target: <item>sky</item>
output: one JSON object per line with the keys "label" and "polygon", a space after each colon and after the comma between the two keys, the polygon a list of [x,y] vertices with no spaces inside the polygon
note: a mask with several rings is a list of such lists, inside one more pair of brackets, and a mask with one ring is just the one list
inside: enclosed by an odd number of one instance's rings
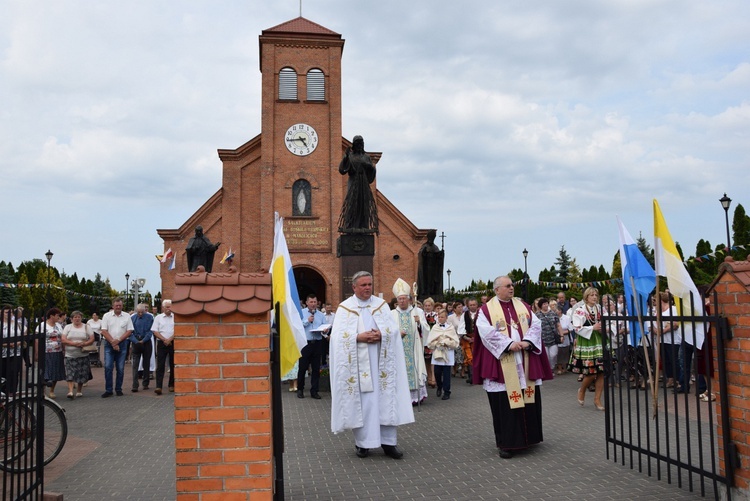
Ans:
{"label": "sky", "polygon": [[[618,246],[616,214],[635,238],[641,233],[653,247],[652,199],[657,198],[672,235],[689,256],[701,237],[715,246],[726,241],[725,214],[718,200],[726,192],[733,201],[729,220],[738,202],[750,210],[750,1],[735,0],[709,2],[660,0],[558,1],[401,1],[355,2],[304,0],[302,16],[342,35],[346,41],[342,61],[343,136],[363,135],[367,150],[384,152],[378,167],[378,189],[419,227],[445,232],[445,267],[451,269],[451,285],[458,288],[524,267],[522,249],[528,249],[528,271],[532,279],[555,262],[562,245],[582,268],[603,265],[609,271]],[[258,38],[261,31],[300,16],[299,0],[193,1],[0,1],[0,208],[3,218],[0,259],[15,264],[54,252],[53,267],[91,279],[98,272],[117,289],[124,289],[126,274],[147,279],[145,290],[160,290],[159,265],[153,257],[164,250],[156,229],[177,228],[221,187],[221,164],[216,149],[239,147],[260,132],[261,104]]]}

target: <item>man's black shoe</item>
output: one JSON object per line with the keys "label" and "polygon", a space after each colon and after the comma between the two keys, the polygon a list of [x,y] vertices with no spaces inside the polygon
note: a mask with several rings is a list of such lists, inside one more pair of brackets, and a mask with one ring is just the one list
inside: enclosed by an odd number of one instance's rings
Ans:
{"label": "man's black shoe", "polygon": [[437,397],[442,397],[440,396],[444,393],[443,392],[442,388],[438,388],[436,394]]}
{"label": "man's black shoe", "polygon": [[381,445],[386,455],[394,459],[400,459],[403,457],[403,453],[397,446],[393,445]]}
{"label": "man's black shoe", "polygon": [[131,391],[132,392],[134,393],[139,391],[138,388],[132,388]]}
{"label": "man's black shoe", "polygon": [[114,395],[113,394],[112,392],[105,392],[100,396],[103,398],[108,398]]}
{"label": "man's black shoe", "polygon": [[368,456],[369,454],[369,449],[356,446],[355,445],[356,451],[356,455],[360,458],[364,458]]}
{"label": "man's black shoe", "polygon": [[304,393],[305,392],[301,389],[298,389],[297,392],[297,397],[300,398],[305,398]]}
{"label": "man's black shoe", "polygon": [[499,452],[499,456],[504,459],[509,459],[513,457],[513,453],[510,451],[504,449],[500,449]]}
{"label": "man's black shoe", "polygon": [[314,399],[321,399],[321,397],[317,392],[315,393],[311,393],[311,397]]}
{"label": "man's black shoe", "polygon": [[447,393],[447,392],[443,395],[442,400],[446,400],[450,399],[450,393]]}
{"label": "man's black shoe", "polygon": [[123,396],[123,392],[121,390],[117,390],[116,393],[117,396]]}

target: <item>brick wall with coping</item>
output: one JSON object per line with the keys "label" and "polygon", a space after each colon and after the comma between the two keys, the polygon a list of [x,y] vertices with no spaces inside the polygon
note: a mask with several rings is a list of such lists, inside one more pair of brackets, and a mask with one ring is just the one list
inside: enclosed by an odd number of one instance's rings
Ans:
{"label": "brick wall with coping", "polygon": [[175,400],[176,499],[180,501],[241,500],[272,500],[273,486],[270,368],[270,277],[265,274],[240,274],[235,272],[222,274],[191,273],[177,275],[173,308],[175,316]]}
{"label": "brick wall with coping", "polygon": [[[730,440],[736,445],[740,464],[734,471],[733,499],[750,499],[750,265],[748,261],[735,261],[729,256],[720,267],[718,276],[710,286],[710,291],[717,291],[716,313],[726,317],[732,332],[732,339],[724,341],[724,351],[726,363],[728,411]],[[727,458],[723,446],[723,436],[726,431],[722,426],[722,417],[721,406],[716,405],[717,439],[719,447],[719,462],[720,474],[725,475]],[[713,339],[714,355],[714,366],[718,368],[717,351],[717,342]],[[712,381],[712,391],[719,393],[719,380],[715,377]]]}

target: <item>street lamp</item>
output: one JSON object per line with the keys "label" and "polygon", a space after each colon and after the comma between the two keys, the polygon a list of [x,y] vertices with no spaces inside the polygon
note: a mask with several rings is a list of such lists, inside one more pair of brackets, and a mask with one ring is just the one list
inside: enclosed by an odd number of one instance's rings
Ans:
{"label": "street lamp", "polygon": [[723,197],[719,200],[725,212],[726,229],[727,237],[727,256],[731,250],[731,245],[729,228],[728,215],[729,208],[732,200],[724,193]]}
{"label": "street lamp", "polygon": [[450,281],[451,271],[450,269],[447,269],[448,285],[448,289],[449,293],[451,289]]}
{"label": "street lamp", "polygon": [[48,309],[51,308],[51,297],[50,293],[51,279],[50,272],[51,260],[54,254],[49,249],[45,254],[46,259],[48,264],[47,267],[47,305]]}
{"label": "street lamp", "polygon": [[126,280],[125,297],[125,310],[128,311],[128,298],[129,280],[130,276],[128,272],[125,275]]}
{"label": "street lamp", "polygon": [[527,258],[529,253],[528,252],[526,248],[525,247],[522,253],[524,258],[524,299],[528,304],[528,284],[527,263]]}

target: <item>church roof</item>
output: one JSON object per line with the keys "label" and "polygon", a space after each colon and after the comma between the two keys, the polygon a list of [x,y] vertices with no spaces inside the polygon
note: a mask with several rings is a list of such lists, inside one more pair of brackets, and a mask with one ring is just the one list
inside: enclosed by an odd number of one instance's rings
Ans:
{"label": "church roof", "polygon": [[263,30],[262,35],[277,34],[296,34],[317,35],[332,36],[340,39],[341,35],[320,25],[300,16],[300,17],[291,20],[280,24],[269,29]]}

